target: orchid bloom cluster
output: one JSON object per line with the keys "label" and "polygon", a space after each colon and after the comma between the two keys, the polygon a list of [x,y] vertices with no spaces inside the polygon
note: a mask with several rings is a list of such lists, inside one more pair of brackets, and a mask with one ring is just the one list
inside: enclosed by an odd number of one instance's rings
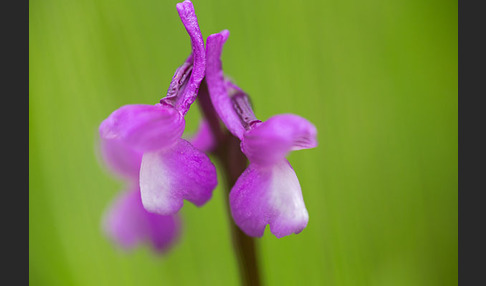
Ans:
{"label": "orchid bloom cluster", "polygon": [[156,251],[164,252],[176,242],[181,228],[178,213],[186,200],[200,207],[211,199],[213,191],[218,184],[216,168],[208,156],[218,143],[207,120],[203,120],[196,135],[188,141],[182,138],[185,127],[185,115],[194,101],[205,93],[212,111],[231,134],[240,140],[241,151],[248,159],[248,167],[240,176],[230,191],[229,200],[232,217],[239,228],[249,236],[262,237],[267,223],[274,235],[278,238],[303,231],[308,222],[308,215],[297,176],[285,157],[290,151],[317,147],[316,130],[313,124],[301,117],[291,114],[276,115],[263,122],[255,117],[247,94],[224,75],[221,60],[222,48],[229,35],[227,30],[209,36],[206,41],[206,47],[199,27],[193,4],[187,0],[175,6],[191,40],[192,52],[181,66],[176,70],[168,89],[167,95],[154,105],[135,104],[122,106],[111,114],[99,126],[101,155],[111,170],[125,179],[127,183],[126,188],[107,210],[102,224],[108,236],[121,246],[128,249],[142,243],[150,243]]}

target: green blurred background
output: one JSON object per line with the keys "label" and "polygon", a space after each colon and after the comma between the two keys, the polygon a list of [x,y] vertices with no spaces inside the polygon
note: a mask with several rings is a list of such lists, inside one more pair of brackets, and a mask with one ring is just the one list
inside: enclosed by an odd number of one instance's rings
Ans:
{"label": "green blurred background", "polygon": [[[278,239],[268,231],[258,240],[265,285],[457,285],[457,152],[458,32],[457,1],[385,0],[357,1],[248,1],[194,0],[203,37],[227,28],[231,33],[223,52],[224,70],[251,95],[257,116],[262,120],[278,113],[295,113],[307,118],[318,127],[319,148],[291,153],[289,158],[300,180],[310,219],[307,228],[300,234]],[[87,0],[83,1],[31,0],[29,6],[30,72],[29,133],[30,176],[29,215],[29,272],[31,285],[238,285],[237,262],[232,251],[222,187],[215,190],[213,199],[201,209],[187,203],[182,210],[184,225],[182,238],[167,256],[157,257],[146,246],[129,253],[119,251],[101,232],[100,219],[106,207],[124,186],[100,165],[96,152],[97,128],[100,122],[121,105],[135,103],[155,104],[165,94],[174,71],[190,52],[190,42],[175,8],[176,1]],[[198,108],[192,108],[187,117],[187,133],[195,131],[200,115]]]}

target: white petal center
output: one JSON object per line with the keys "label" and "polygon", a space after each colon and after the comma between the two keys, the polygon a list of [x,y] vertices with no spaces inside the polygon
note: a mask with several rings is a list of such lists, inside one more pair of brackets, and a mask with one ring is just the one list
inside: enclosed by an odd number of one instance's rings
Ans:
{"label": "white petal center", "polygon": [[278,214],[279,219],[285,220],[291,224],[294,222],[297,223],[308,219],[308,213],[305,206],[302,195],[300,184],[294,171],[286,161],[284,161],[275,165],[272,170],[272,177],[269,194],[270,198],[269,202],[272,207]]}
{"label": "white petal center", "polygon": [[143,155],[141,164],[140,175],[140,186],[142,202],[146,210],[150,212],[156,212],[162,214],[167,212],[170,208],[170,201],[171,179],[167,167],[163,161],[162,151],[156,152],[147,152]]}

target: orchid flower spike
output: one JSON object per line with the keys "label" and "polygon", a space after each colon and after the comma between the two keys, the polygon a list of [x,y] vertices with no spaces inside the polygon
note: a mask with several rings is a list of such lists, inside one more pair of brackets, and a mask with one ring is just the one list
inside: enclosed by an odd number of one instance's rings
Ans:
{"label": "orchid flower spike", "polygon": [[206,46],[206,79],[212,103],[221,120],[232,134],[241,140],[240,146],[242,151],[249,160],[249,167],[242,173],[230,192],[230,209],[235,222],[248,236],[261,237],[264,233],[265,228],[268,223],[271,231],[278,238],[301,232],[307,225],[309,216],[303,200],[301,188],[297,177],[293,169],[285,157],[291,151],[317,147],[316,137],[317,133],[315,126],[307,120],[299,116],[291,114],[283,114],[274,116],[263,122],[257,119],[254,114],[247,94],[237,86],[225,78],[222,68],[221,55],[223,46],[229,35],[228,30],[207,37]]}
{"label": "orchid flower spike", "polygon": [[[203,38],[200,31],[193,5],[187,0],[176,5],[177,10],[184,26],[190,37],[192,46],[192,52],[184,63],[176,70],[169,87],[166,97],[162,99],[155,105],[136,104],[123,106],[115,111],[100,124],[99,131],[103,146],[107,146],[108,153],[118,148],[127,154],[126,158],[118,158],[111,156],[117,168],[123,173],[138,176],[142,203],[147,211],[163,215],[171,215],[177,213],[183,205],[183,200],[187,200],[198,206],[204,205],[212,196],[212,192],[217,184],[217,176],[215,167],[206,154],[181,137],[185,127],[184,116],[196,98],[202,80],[205,74],[206,59]],[[141,155],[141,164],[136,166],[131,162]]]}

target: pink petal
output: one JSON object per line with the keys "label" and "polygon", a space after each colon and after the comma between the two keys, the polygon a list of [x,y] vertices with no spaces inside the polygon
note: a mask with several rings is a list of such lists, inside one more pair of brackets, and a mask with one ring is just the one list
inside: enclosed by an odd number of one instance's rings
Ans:
{"label": "pink petal", "polygon": [[121,141],[116,139],[111,139],[101,138],[100,143],[101,154],[103,159],[106,164],[113,172],[126,178],[138,180],[139,173],[142,156],[142,153],[134,150],[129,146],[128,146]]}
{"label": "pink petal", "polygon": [[274,116],[245,133],[241,145],[242,150],[251,162],[257,164],[264,166],[268,166],[284,159],[288,152],[295,150],[313,148],[317,146],[317,141],[316,139],[317,131],[314,125],[304,118],[291,114],[283,114]]}
{"label": "pink petal", "polygon": [[308,221],[308,214],[303,199],[299,182],[295,173],[289,163],[285,159],[274,166],[265,168],[254,164],[250,164],[240,177],[230,192],[230,204],[232,215],[236,224],[249,236],[260,237],[264,234],[265,227],[269,223],[271,232],[278,238],[292,234],[301,232],[306,226]]}
{"label": "pink petal", "polygon": [[169,249],[176,241],[180,234],[180,221],[178,217],[173,215],[165,216],[155,214],[147,212],[143,207],[138,188],[133,190],[121,193],[107,210],[103,219],[103,225],[106,235],[116,243],[126,250],[131,249],[140,244],[150,242],[155,251],[163,253]]}
{"label": "pink petal", "polygon": [[191,104],[193,103],[197,96],[199,86],[205,74],[206,62],[206,56],[204,46],[204,41],[198,23],[193,4],[187,0],[183,2],[176,4],[176,7],[183,24],[185,27],[191,39],[193,60],[192,74],[177,103],[177,108],[184,116],[187,112]]}
{"label": "pink petal", "polygon": [[206,79],[212,103],[217,113],[230,132],[237,137],[241,139],[245,130],[238,115],[233,108],[233,104],[226,88],[226,85],[222,68],[221,55],[223,46],[229,34],[229,33],[226,29],[220,33],[210,35],[207,39],[206,44],[206,57],[207,61],[206,74]]}
{"label": "pink petal", "polygon": [[116,110],[106,119],[100,125],[99,131],[102,138],[110,140],[115,139],[120,141],[134,149],[141,152],[158,150],[171,145],[182,135],[185,125],[184,117],[175,109],[169,106],[160,104],[148,105],[136,104],[138,105],[125,105]]}
{"label": "pink petal", "polygon": [[197,149],[185,140],[179,139],[175,145],[169,148],[154,152],[144,153],[142,160],[140,175],[140,185],[143,205],[148,211],[165,215],[170,214],[175,214],[183,205],[183,199],[187,200],[198,206],[202,206],[211,198],[213,189],[217,186],[217,175],[215,167],[205,153]]}

